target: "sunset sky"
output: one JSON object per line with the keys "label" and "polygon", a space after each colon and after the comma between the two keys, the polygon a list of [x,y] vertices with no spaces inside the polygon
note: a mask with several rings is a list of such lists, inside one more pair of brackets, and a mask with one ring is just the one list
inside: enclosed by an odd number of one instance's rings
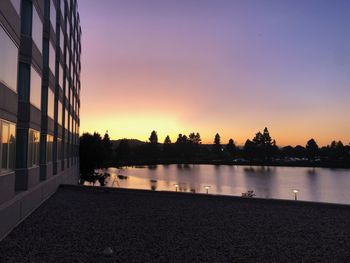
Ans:
{"label": "sunset sky", "polygon": [[329,144],[334,138],[348,144],[350,140],[350,0],[292,0],[288,1],[248,0],[85,0],[78,2],[83,33],[82,51],[81,132],[99,132],[103,134],[107,129],[112,139],[125,138],[147,139],[153,129],[157,131],[161,142],[168,133],[174,142],[179,133],[200,132],[204,143],[211,143],[217,131],[225,144],[231,137],[239,144],[243,144],[247,138],[252,138],[257,131],[267,126],[279,146],[303,144],[313,136],[320,145]]}

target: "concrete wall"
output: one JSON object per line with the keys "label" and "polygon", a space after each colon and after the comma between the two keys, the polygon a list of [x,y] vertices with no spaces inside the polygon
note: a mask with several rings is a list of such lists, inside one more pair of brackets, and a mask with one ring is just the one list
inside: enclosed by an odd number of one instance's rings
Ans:
{"label": "concrete wall", "polygon": [[[29,190],[18,193],[15,196],[13,192],[2,192],[1,195],[5,195],[8,199],[8,201],[1,204],[0,207],[0,240],[4,238],[6,235],[32,212],[37,208],[57,190],[60,184],[77,184],[79,176],[79,165],[77,164],[52,177],[29,189]],[[0,176],[0,184],[4,183],[13,185],[14,176],[10,174],[7,176]],[[8,189],[13,189],[13,187],[9,187]]]}

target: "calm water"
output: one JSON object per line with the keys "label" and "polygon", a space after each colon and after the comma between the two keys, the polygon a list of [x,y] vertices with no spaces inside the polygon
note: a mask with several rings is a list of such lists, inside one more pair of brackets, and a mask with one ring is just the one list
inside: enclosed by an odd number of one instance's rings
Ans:
{"label": "calm water", "polygon": [[[187,192],[206,193],[205,186],[210,186],[209,190],[209,194],[229,195],[240,196],[244,191],[253,190],[257,197],[267,198],[288,199],[294,199],[293,189],[299,189],[298,199],[303,200],[325,202],[350,204],[350,170],[338,169],[312,168],[278,167],[241,166],[213,165],[190,165],[186,166],[180,165],[158,165],[150,167],[146,166],[142,167],[126,167],[122,169],[113,168],[109,168],[108,171],[111,175],[106,186],[115,187],[142,189],[150,189],[158,191],[166,190],[175,191],[176,187],[175,184],[178,184],[178,191]],[[127,179],[121,179],[117,175],[122,175],[127,176]]]}

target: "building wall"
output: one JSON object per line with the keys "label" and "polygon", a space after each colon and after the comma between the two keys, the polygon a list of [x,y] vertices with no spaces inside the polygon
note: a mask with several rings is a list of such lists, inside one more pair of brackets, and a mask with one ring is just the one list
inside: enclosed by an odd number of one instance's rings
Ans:
{"label": "building wall", "polygon": [[[32,202],[28,209],[21,211],[21,218],[25,217],[27,213],[47,197],[46,193],[53,193],[58,186],[60,182],[76,183],[79,176],[79,163],[78,152],[79,136],[80,82],[81,30],[77,4],[76,0],[0,0],[0,7],[0,183],[0,226],[2,222],[2,217],[13,203],[17,205],[26,199],[33,197]],[[0,239],[2,234],[6,229],[0,229]],[[41,197],[34,198],[40,191]]]}

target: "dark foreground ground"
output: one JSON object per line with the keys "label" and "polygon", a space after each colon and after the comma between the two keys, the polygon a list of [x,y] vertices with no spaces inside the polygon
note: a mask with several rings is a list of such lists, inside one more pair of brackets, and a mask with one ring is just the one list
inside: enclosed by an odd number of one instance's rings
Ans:
{"label": "dark foreground ground", "polygon": [[[350,206],[324,205],[300,202],[280,201],[199,195],[126,190],[97,190],[92,188],[72,187],[63,187],[0,243],[0,262],[33,262],[37,263],[42,262],[350,262]],[[114,252],[110,255],[106,255],[102,252],[109,246]]]}

